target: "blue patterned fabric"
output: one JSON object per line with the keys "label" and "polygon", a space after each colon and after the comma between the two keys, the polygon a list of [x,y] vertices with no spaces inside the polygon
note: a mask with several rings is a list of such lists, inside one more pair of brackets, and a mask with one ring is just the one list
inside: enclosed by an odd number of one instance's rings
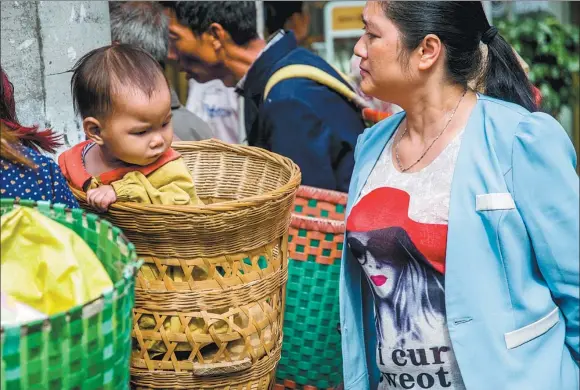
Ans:
{"label": "blue patterned fabric", "polygon": [[39,167],[35,170],[22,165],[13,163],[4,159],[0,159],[0,197],[5,198],[38,200],[46,200],[55,203],[62,203],[71,208],[78,208],[79,206],[68,186],[56,162],[49,157],[43,155],[29,148],[22,147],[21,153]]}

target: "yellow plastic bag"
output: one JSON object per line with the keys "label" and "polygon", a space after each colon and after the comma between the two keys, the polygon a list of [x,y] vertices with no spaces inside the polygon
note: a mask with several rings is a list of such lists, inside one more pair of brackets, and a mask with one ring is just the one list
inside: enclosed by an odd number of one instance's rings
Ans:
{"label": "yellow plastic bag", "polygon": [[17,300],[43,313],[50,315],[67,310],[97,298],[105,291],[113,288],[112,282],[101,263],[88,245],[75,232],[35,210],[27,207],[20,207],[1,217],[1,281],[2,291]]}

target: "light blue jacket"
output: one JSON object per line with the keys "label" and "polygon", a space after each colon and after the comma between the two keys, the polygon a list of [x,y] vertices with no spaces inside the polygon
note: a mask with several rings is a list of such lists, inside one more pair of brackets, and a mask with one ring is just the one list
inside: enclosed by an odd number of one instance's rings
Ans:
{"label": "light blue jacket", "polygon": [[[449,217],[445,280],[446,314],[452,344],[466,388],[470,390],[575,390],[579,388],[579,306],[580,302],[579,247],[579,179],[575,170],[576,155],[568,136],[556,120],[544,113],[531,113],[519,106],[480,95],[464,133],[452,183]],[[379,377],[376,362],[376,338],[374,325],[372,296],[358,262],[346,246],[343,255],[340,282],[340,308],[345,390],[376,389]],[[349,192],[348,214],[382,151],[404,116],[402,112],[367,130],[359,137],[355,153],[355,165]]]}

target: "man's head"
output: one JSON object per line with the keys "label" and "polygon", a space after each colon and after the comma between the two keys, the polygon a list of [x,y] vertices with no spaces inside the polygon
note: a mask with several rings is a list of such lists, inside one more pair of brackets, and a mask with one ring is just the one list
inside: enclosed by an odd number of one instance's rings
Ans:
{"label": "man's head", "polygon": [[293,31],[298,42],[302,42],[307,38],[309,30],[310,18],[309,14],[304,10],[304,1],[265,1],[264,4],[266,23],[266,28],[269,34],[272,34],[281,29]]}
{"label": "man's head", "polygon": [[107,156],[130,164],[141,165],[148,165],[154,162],[169,148],[173,135],[171,117],[170,90],[160,65],[150,54],[137,47],[123,44],[116,44],[96,49],[88,53],[79,60],[73,69],[71,84],[72,93],[75,110],[82,117],[84,130],[87,137],[99,145]]}
{"label": "man's head", "polygon": [[170,53],[169,58],[179,60],[182,69],[192,78],[200,82],[205,82],[215,79],[221,79],[227,85],[232,86],[236,79],[229,66],[232,54],[237,55],[253,42],[259,38],[256,27],[256,14],[255,3],[251,1],[180,1],[176,2],[162,2],[170,18]]}
{"label": "man's head", "polygon": [[169,19],[161,5],[155,2],[143,2],[139,1],[131,2],[124,2],[117,1],[109,3],[110,18],[112,41],[115,43],[120,43],[134,45],[140,47],[154,57],[157,61],[161,63],[165,61],[168,51],[169,27]]}

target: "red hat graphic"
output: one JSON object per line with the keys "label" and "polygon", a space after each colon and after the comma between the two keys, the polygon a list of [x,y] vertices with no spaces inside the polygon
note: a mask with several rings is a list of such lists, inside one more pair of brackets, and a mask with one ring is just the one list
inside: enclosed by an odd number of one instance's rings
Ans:
{"label": "red hat graphic", "polygon": [[434,269],[441,273],[445,271],[445,251],[447,239],[447,224],[433,224],[416,222],[409,217],[410,194],[402,190],[388,187],[383,187],[374,190],[362,198],[352,209],[347,221],[346,230],[353,232],[363,232],[398,227],[402,228],[406,231],[414,245],[423,255]]}

